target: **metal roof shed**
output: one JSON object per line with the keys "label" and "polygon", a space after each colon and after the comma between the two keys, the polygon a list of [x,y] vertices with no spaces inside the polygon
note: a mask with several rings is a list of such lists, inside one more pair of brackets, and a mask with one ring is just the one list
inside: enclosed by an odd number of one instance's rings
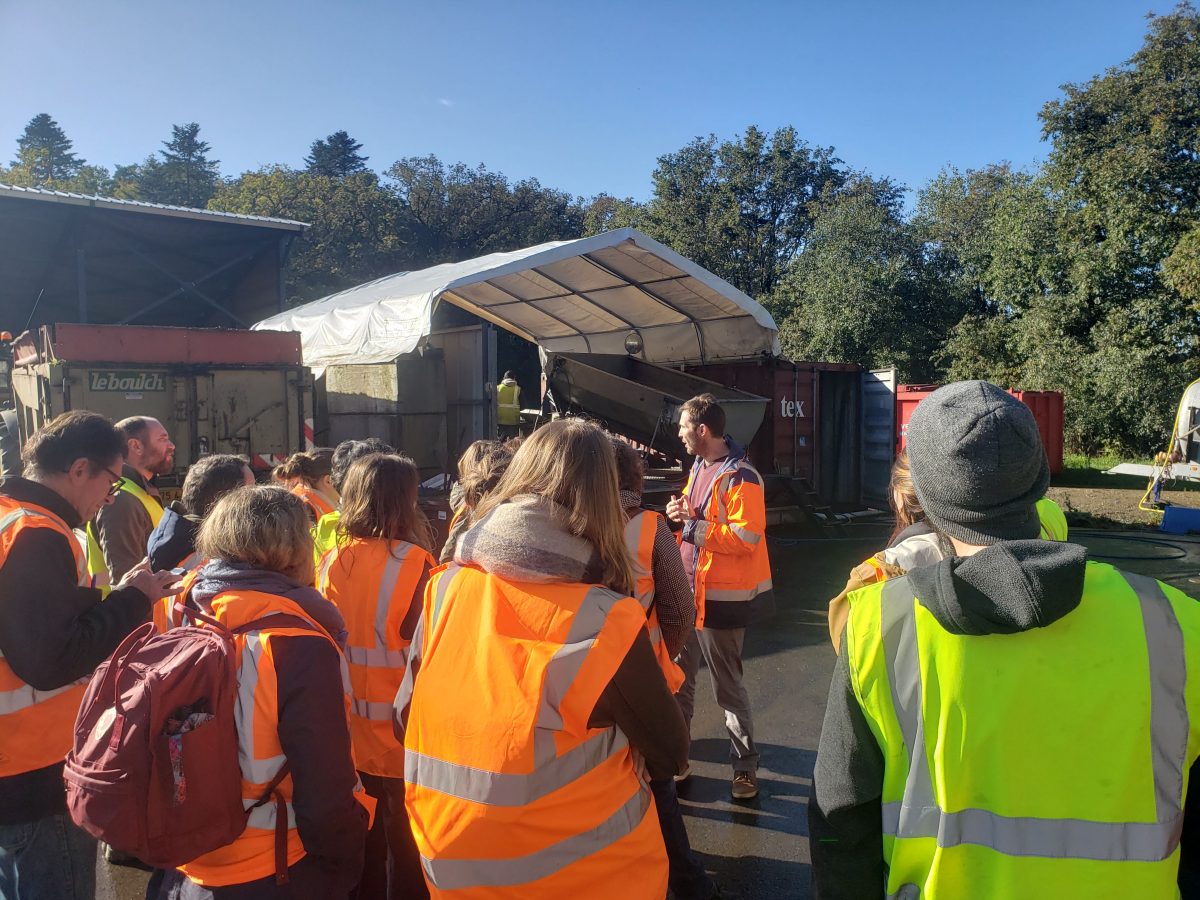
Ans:
{"label": "metal roof shed", "polygon": [[307,226],[299,222],[0,184],[0,327],[14,332],[49,322],[243,327],[284,307],[282,267],[292,242]]}
{"label": "metal roof shed", "polygon": [[520,250],[388,276],[292,309],[257,323],[254,328],[300,331],[307,366],[386,362],[416,349],[430,332],[433,308],[443,299],[551,351],[625,355],[625,340],[632,332],[640,336],[643,349],[637,355],[649,362],[664,364],[700,363],[778,353],[777,329],[771,316],[755,301],[715,275],[635,229],[625,228],[578,240],[547,243]]}

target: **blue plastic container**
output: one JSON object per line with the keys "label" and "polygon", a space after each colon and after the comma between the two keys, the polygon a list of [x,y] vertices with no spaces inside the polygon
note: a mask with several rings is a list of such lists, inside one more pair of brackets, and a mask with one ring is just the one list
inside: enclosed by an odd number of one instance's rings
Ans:
{"label": "blue plastic container", "polygon": [[1164,510],[1161,530],[1168,533],[1177,534],[1187,534],[1193,532],[1200,532],[1200,509],[1168,505]]}

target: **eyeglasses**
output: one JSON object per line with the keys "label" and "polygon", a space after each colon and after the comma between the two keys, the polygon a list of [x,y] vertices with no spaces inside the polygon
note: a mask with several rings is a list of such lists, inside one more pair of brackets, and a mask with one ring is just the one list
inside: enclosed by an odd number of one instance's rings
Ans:
{"label": "eyeglasses", "polygon": [[114,482],[112,484],[108,493],[108,496],[114,496],[120,492],[125,483],[125,478],[119,474],[114,472],[106,467],[102,467],[114,478]]}

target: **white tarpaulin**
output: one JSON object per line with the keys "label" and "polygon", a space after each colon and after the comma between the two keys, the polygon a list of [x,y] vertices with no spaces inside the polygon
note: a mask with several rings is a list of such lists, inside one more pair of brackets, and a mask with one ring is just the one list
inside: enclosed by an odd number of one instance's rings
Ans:
{"label": "white tarpaulin", "polygon": [[301,332],[304,360],[308,366],[385,362],[416,349],[430,331],[433,307],[443,299],[551,351],[624,354],[626,337],[636,331],[644,345],[639,357],[654,363],[694,363],[778,353],[777,328],[771,316],[757,302],[713,274],[634,229],[625,228],[578,240],[559,242],[388,276],[304,305],[256,323],[255,328]]}

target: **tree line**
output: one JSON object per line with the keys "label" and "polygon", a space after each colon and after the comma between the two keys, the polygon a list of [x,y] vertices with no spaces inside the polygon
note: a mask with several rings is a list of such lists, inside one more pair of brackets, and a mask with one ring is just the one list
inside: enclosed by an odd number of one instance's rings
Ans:
{"label": "tree line", "polygon": [[1200,12],[1186,1],[1166,15],[1149,17],[1143,46],[1129,59],[1082,84],[1068,84],[1038,112],[1049,155],[1037,169],[1019,170],[1004,162],[975,169],[948,168],[917,191],[911,211],[905,211],[906,187],[847,165],[832,147],[811,145],[789,126],[769,133],[752,126],[733,138],[701,137],[658,159],[646,202],[604,194],[585,198],[544,186],[535,178],[513,181],[484,165],[447,164],[434,156],[402,158],[376,173],[359,143],[343,130],[312,142],[303,169],[277,165],[224,178],[196,122],[173,126],[169,140],[142,162],[107,169],[87,163],[49,114],[35,115],[18,141],[16,156],[0,181],[309,222],[289,262],[288,292],[301,303],[382,275],[633,225],[714,272],[765,305],[777,320],[785,357],[895,367],[908,383],[979,377],[1017,388],[1065,392],[1068,447],[1076,451],[1148,454],[1163,445],[1181,389],[1200,372]]}

